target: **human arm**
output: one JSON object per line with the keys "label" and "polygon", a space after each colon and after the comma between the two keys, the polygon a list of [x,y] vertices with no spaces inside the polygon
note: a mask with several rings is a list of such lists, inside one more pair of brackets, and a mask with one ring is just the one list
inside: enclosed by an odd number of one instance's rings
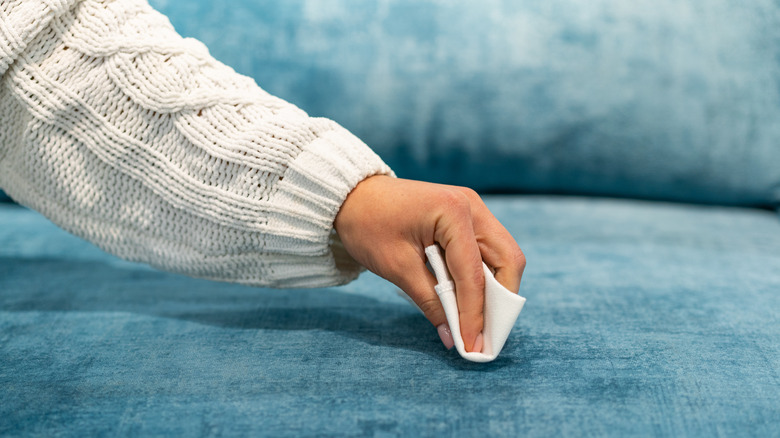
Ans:
{"label": "human arm", "polygon": [[19,202],[41,212],[59,226],[120,257],[196,277],[274,287],[309,287],[342,284],[356,277],[362,268],[343,250],[332,224],[344,199],[358,182],[373,174],[393,173],[366,145],[333,121],[311,117],[296,107],[263,91],[249,78],[240,75],[214,59],[200,42],[180,37],[165,18],[142,0],[96,1],[4,0],[0,15],[0,187]]}
{"label": "human arm", "polygon": [[[262,91],[254,82],[214,60],[199,42],[179,37],[166,19],[140,0],[122,0],[113,2],[66,0],[55,2],[19,0],[2,3],[0,67],[0,185],[19,201],[43,213],[58,225],[121,257],[193,276],[272,287],[308,287],[341,284],[353,279],[364,265],[399,285],[423,307],[433,324],[445,321],[428,273],[421,273],[424,243],[437,241],[446,247],[465,313],[463,334],[469,348],[481,326],[481,272],[474,267],[483,258],[500,271],[499,280],[514,290],[519,277],[495,251],[507,246],[493,241],[511,239],[471,190],[369,176],[393,173],[365,144],[332,121],[310,117],[299,109]],[[412,265],[417,278],[397,269],[412,254],[421,262]],[[382,224],[380,231],[408,232],[386,236],[370,232],[374,223]],[[394,251],[383,258],[365,247],[372,245]],[[409,211],[436,213],[403,220]],[[496,238],[479,234],[495,229]],[[416,249],[398,246],[399,238]],[[473,238],[465,238],[471,222]]]}

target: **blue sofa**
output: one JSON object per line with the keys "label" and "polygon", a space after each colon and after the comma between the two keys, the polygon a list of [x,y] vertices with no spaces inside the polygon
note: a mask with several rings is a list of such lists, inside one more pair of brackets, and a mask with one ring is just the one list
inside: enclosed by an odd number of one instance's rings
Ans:
{"label": "blue sofa", "polygon": [[529,261],[520,294],[529,299],[499,359],[489,364],[471,364],[440,345],[435,329],[383,280],[368,273],[347,286],[316,290],[268,290],[187,278],[117,259],[60,230],[38,214],[11,203],[0,204],[0,436],[167,435],[238,436],[780,436],[780,52],[780,8],[776,3],[729,0],[637,2],[511,1],[480,2],[316,0],[210,2],[156,0],[151,3],[169,17],[179,32],[203,40],[218,59],[253,77],[268,91],[295,103],[313,115],[332,117],[364,139],[403,177],[474,186],[521,245]]}

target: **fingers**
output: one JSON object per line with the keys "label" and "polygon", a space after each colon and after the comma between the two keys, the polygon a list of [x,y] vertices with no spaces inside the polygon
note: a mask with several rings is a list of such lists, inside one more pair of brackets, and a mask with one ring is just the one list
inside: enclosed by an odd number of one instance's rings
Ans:
{"label": "fingers", "polygon": [[423,312],[426,318],[437,328],[446,323],[446,316],[438,296],[434,288],[437,283],[436,279],[426,268],[423,260],[414,258],[413,263],[409,263],[401,274],[395,279],[394,283],[408,295]]}
{"label": "fingers", "polygon": [[507,255],[495,261],[489,261],[486,257],[485,262],[490,266],[494,266],[496,280],[507,289],[515,293],[518,293],[521,280],[526,264],[525,257],[520,249],[516,247],[516,253],[513,249],[508,249]]}
{"label": "fingers", "polygon": [[447,203],[448,209],[438,220],[434,239],[444,248],[447,264],[456,286],[456,296],[460,316],[461,334],[467,351],[481,351],[483,341],[482,337],[484,300],[484,274],[482,268],[483,261],[493,269],[497,281],[509,290],[517,293],[526,264],[525,256],[511,235],[492,214],[477,193],[470,189],[462,187],[450,187],[458,196],[451,196]]}
{"label": "fingers", "polygon": [[460,331],[467,351],[478,351],[483,327],[484,287],[483,260],[492,267],[499,282],[510,290],[517,291],[525,264],[525,258],[512,237],[493,216],[476,193],[471,189],[377,176],[365,179],[355,187],[344,202],[333,224],[347,252],[366,268],[394,283],[407,293],[423,311],[426,317],[439,329],[447,321],[434,287],[437,281],[425,268],[423,248],[437,242],[444,248],[447,264],[456,286],[456,297],[460,315]]}
{"label": "fingers", "polygon": [[526,264],[526,260],[523,253],[509,233],[491,233],[487,236],[478,238],[479,242],[480,252],[485,263],[493,269],[497,281],[506,288],[514,293],[518,293],[519,287]]}
{"label": "fingers", "polygon": [[510,291],[517,293],[526,264],[526,257],[512,236],[490,211],[476,192],[463,186],[457,188],[468,197],[471,203],[474,231],[482,259],[489,266],[494,270],[496,280]]}
{"label": "fingers", "polygon": [[466,351],[477,351],[474,347],[482,347],[475,344],[483,329],[484,275],[482,268],[482,258],[474,231],[471,213],[470,204],[467,198],[461,194],[450,203],[450,209],[438,220],[435,238],[444,249],[447,265],[455,283],[457,300],[459,312],[461,333]]}

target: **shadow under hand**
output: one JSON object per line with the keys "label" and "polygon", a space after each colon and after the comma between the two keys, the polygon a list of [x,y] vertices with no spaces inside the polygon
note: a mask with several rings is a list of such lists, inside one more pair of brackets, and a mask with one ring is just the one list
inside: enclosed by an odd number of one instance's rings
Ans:
{"label": "shadow under hand", "polygon": [[[280,290],[256,288],[196,279],[149,269],[140,265],[119,263],[113,264],[92,260],[32,259],[28,258],[0,257],[0,310],[10,312],[36,311],[49,312],[125,312],[185,320],[219,327],[254,330],[324,330],[337,333],[366,343],[423,352],[456,368],[487,371],[505,366],[508,362],[500,359],[491,364],[473,364],[462,360],[454,350],[446,351],[441,345],[435,331],[424,317],[406,303],[386,303],[362,294],[342,292],[335,288]],[[388,294],[394,293],[393,286],[385,282]]]}

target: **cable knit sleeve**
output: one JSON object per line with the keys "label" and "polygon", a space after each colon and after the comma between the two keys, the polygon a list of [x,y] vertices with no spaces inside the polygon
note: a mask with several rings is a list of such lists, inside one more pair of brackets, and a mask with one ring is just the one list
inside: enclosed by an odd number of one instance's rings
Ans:
{"label": "cable knit sleeve", "polygon": [[144,262],[162,269],[203,278],[274,287],[307,287],[340,284],[355,278],[361,269],[342,248],[331,225],[345,197],[358,182],[373,174],[393,173],[365,144],[331,120],[309,117],[300,109],[263,91],[254,82],[215,60],[200,42],[180,37],[165,18],[142,0],[4,0],[0,7],[0,187],[18,202],[37,210],[63,228],[123,258]]}

